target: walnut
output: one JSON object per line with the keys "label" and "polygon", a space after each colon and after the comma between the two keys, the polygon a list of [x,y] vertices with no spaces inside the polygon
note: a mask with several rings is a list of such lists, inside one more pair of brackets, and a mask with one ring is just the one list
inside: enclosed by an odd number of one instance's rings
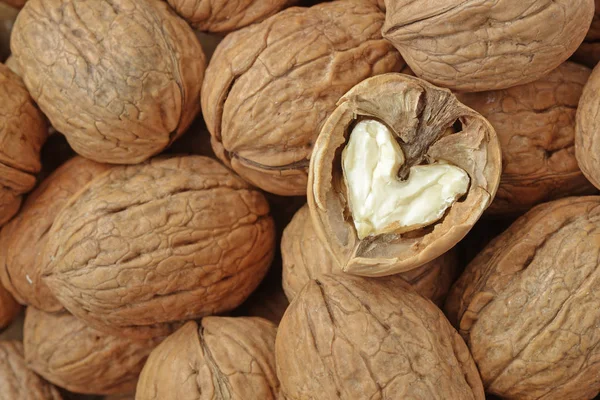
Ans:
{"label": "walnut", "polygon": [[438,85],[461,91],[480,91],[501,89],[534,81],[548,73],[570,57],[582,42],[594,16],[594,0],[513,0],[497,1],[463,0],[442,1],[438,0],[386,0],[386,19],[382,35],[394,44],[417,76]]}
{"label": "walnut", "polygon": [[40,169],[40,150],[47,137],[47,127],[44,117],[36,107],[20,78],[12,72],[5,65],[0,64],[0,128],[0,140],[2,144],[0,152],[0,227],[16,214],[20,206],[23,194],[29,192],[34,186],[36,182],[35,175]]}
{"label": "walnut", "polygon": [[56,385],[77,393],[98,394],[125,394],[134,392],[139,375],[149,354],[161,342],[160,338],[137,340],[108,335],[88,327],[85,323],[66,312],[55,314],[50,314],[28,306],[24,327],[24,349],[25,359],[29,368]]}
{"label": "walnut", "polygon": [[10,293],[0,284],[0,332],[12,322],[19,313],[21,309],[20,305],[16,301]]}
{"label": "walnut", "polygon": [[275,325],[261,318],[248,318],[206,317],[199,323],[191,321],[169,337],[152,352],[140,376],[136,393],[136,400],[150,400],[237,399],[250,399],[273,400],[278,399],[279,385],[275,371],[274,349],[276,330]]}
{"label": "walnut", "polygon": [[316,143],[311,163],[308,187],[308,202],[316,232],[344,272],[367,276],[385,276],[414,269],[440,256],[462,239],[492,201],[498,185],[501,168],[501,156],[497,137],[489,122],[472,110],[458,102],[450,91],[433,86],[422,80],[401,74],[386,74],[365,80],[343,96],[335,110],[325,124]]}
{"label": "walnut", "polygon": [[595,67],[585,86],[578,105],[576,116],[575,143],[575,151],[577,161],[581,170],[588,180],[598,188],[600,188],[600,157],[597,155],[600,150],[600,134],[597,116],[600,109],[600,98],[597,93],[600,89],[600,67]]}
{"label": "walnut", "polygon": [[91,180],[108,169],[108,165],[98,163],[79,157],[75,157],[63,165],[45,180],[36,190],[31,193],[18,216],[5,226],[0,234],[0,276],[2,283],[15,297],[21,304],[30,305],[45,311],[54,312],[63,308],[43,281],[41,275],[44,268],[43,252],[48,240],[48,233],[56,217],[71,197]]}
{"label": "walnut", "polygon": [[598,271],[600,251],[600,197],[573,197],[539,205],[519,219],[485,248],[469,265],[450,293],[446,306],[447,315],[465,339],[479,368],[486,391],[504,398],[523,399],[591,399],[600,391],[596,361],[599,354],[600,332],[597,328],[600,323],[600,301],[596,295],[600,282]]}
{"label": "walnut", "polygon": [[380,32],[384,16],[377,7],[367,2],[346,0],[320,4],[310,8],[295,7],[285,10],[262,22],[229,34],[218,47],[207,69],[202,92],[202,107],[216,155],[249,182],[269,192],[282,195],[302,195],[306,194],[307,172],[313,145],[321,126],[335,106],[335,102],[352,86],[370,76],[401,69],[404,64],[399,55],[388,42],[382,39]]}
{"label": "walnut", "polygon": [[573,56],[572,59],[589,67],[594,68],[600,60],[600,0],[595,0],[595,13],[589,30],[583,42],[579,47]]}
{"label": "walnut", "polygon": [[64,134],[75,151],[87,158],[100,162],[131,164],[138,163],[161,151],[184,132],[199,111],[200,90],[205,64],[203,52],[194,33],[186,23],[175,15],[165,2],[157,0],[132,2],[127,0],[30,0],[20,13],[13,30],[11,45],[14,55],[22,69],[22,76],[33,97],[58,131]]}
{"label": "walnut", "polygon": [[[341,271],[335,260],[326,249],[326,244],[319,239],[315,231],[307,205],[299,210],[283,233],[281,248],[283,263],[283,287],[288,299],[292,301],[305,284],[323,274],[337,273]],[[439,305],[443,304],[445,297],[457,274],[458,261],[455,250],[450,251],[416,269],[386,278],[388,280],[396,280],[401,279],[410,283],[419,294],[430,299]]]}
{"label": "walnut", "polygon": [[107,333],[143,337],[167,335],[172,328],[168,323],[231,310],[243,302],[258,285],[268,268],[273,257],[275,242],[274,224],[269,214],[269,206],[262,194],[214,160],[198,156],[156,158],[145,164],[116,167],[95,179],[71,199],[55,220],[49,233],[44,255],[45,265],[42,276],[49,288],[66,309],[92,326]]}
{"label": "walnut", "polygon": [[285,399],[313,399],[484,399],[483,388],[475,365],[465,344],[438,308],[415,292],[409,284],[341,275],[322,275],[316,280],[310,281],[292,302],[279,326],[276,341],[277,372]]}
{"label": "walnut", "polygon": [[580,96],[591,71],[587,68],[567,61],[549,74],[531,83],[502,90],[458,95],[459,100],[483,115],[494,126],[501,145],[503,164],[503,170],[497,194],[487,213],[494,214],[516,214],[526,212],[536,204],[567,196],[581,194],[592,194],[595,189],[583,175],[575,157],[575,117]]}
{"label": "walnut", "polygon": [[15,399],[22,400],[63,400],[58,390],[50,384],[46,382],[27,368],[23,355],[23,346],[20,342],[14,341],[0,341],[0,388],[2,388],[2,393],[3,399],[11,400]]}
{"label": "walnut", "polygon": [[261,21],[274,14],[286,7],[298,1],[295,0],[183,0],[168,0],[168,2],[178,14],[188,21],[193,27],[201,31],[227,33]]}

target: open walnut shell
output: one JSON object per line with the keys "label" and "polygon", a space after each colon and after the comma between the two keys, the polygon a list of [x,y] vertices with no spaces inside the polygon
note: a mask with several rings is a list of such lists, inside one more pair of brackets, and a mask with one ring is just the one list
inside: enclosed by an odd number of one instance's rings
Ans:
{"label": "open walnut shell", "polygon": [[600,60],[600,0],[595,0],[595,13],[589,30],[583,42],[579,47],[573,56],[572,59],[591,68],[594,68]]}
{"label": "open walnut shell", "polygon": [[1,283],[0,285],[0,331],[1,331],[10,324],[19,313],[21,309],[20,305],[17,302],[13,297]]}
{"label": "open walnut shell", "polygon": [[477,364],[487,392],[511,399],[591,399],[599,393],[598,362],[600,355],[600,297],[600,196],[566,198],[537,206],[520,218],[503,233],[491,242],[469,265],[452,290],[446,305],[447,316],[463,336]]}
{"label": "open walnut shell", "polygon": [[261,318],[248,318],[206,317],[198,323],[193,321],[189,322],[169,337],[152,352],[140,376],[136,393],[136,400],[156,400],[236,399],[253,400],[279,400],[279,384],[276,375],[274,349],[277,326]]}
{"label": "open walnut shell", "polygon": [[[387,74],[364,80],[341,98],[337,107],[325,124],[317,141],[311,162],[308,189],[308,203],[317,233],[344,272],[367,276],[385,276],[414,269],[438,257],[450,249],[463,238],[492,201],[498,186],[501,169],[501,155],[498,140],[492,126],[483,117],[459,102],[449,90],[438,88],[420,79],[401,74]],[[342,167],[341,154],[346,146],[352,128],[357,121],[365,119],[375,120],[385,124],[404,153],[406,160],[399,169],[398,176],[408,175],[413,166],[437,160],[443,160],[463,170],[469,177],[470,183],[465,194],[447,209],[440,221],[403,233],[385,233],[359,238],[349,206],[347,184]]]}
{"label": "open walnut shell", "polygon": [[594,15],[594,0],[511,0],[497,1],[475,0],[386,0],[386,19],[382,34],[395,45],[416,75],[437,85],[461,91],[480,91],[501,89],[534,81],[554,69],[572,55],[583,41]]}
{"label": "open walnut shell", "polygon": [[139,375],[149,354],[161,342],[161,338],[138,340],[108,335],[87,326],[84,322],[65,312],[54,314],[47,313],[28,306],[24,324],[24,347],[25,359],[29,368],[56,385],[76,393],[91,394],[127,394],[135,391]]}
{"label": "open walnut shell", "polygon": [[600,111],[600,70],[600,64],[594,68],[585,86],[578,105],[576,117],[575,144],[575,149],[577,161],[582,171],[589,181],[595,186],[600,189],[600,120],[597,118]]}

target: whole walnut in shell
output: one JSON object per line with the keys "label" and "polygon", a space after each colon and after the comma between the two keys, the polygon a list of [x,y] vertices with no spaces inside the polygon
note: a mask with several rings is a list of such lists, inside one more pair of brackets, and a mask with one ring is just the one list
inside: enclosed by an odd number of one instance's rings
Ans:
{"label": "whole walnut in shell", "polygon": [[44,262],[43,253],[48,240],[48,234],[55,218],[73,195],[94,178],[109,168],[107,164],[101,164],[79,157],[75,157],[64,164],[51,175],[43,181],[41,185],[35,189],[27,199],[20,213],[0,231],[0,278],[5,287],[10,291],[21,304],[33,306],[44,311],[53,312],[61,310],[62,306],[50,291],[43,280],[41,275],[44,268]]}
{"label": "whole walnut in shell", "polygon": [[19,14],[13,30],[10,47],[21,69],[23,78],[33,97],[58,131],[64,134],[75,151],[87,158],[100,162],[127,164],[138,163],[162,151],[184,132],[199,111],[200,90],[205,66],[205,57],[192,29],[171,10],[163,0],[143,0],[132,2],[128,0],[30,0]]}
{"label": "whole walnut in shell", "polygon": [[[324,244],[317,235],[310,217],[308,207],[304,206],[296,214],[283,233],[281,248],[283,263],[283,288],[289,300],[292,301],[305,285],[312,279],[318,278],[321,274],[339,273],[341,270],[327,250]],[[450,251],[416,269],[381,279],[396,281],[402,279],[409,282],[418,293],[439,305],[443,304],[446,295],[457,275],[458,262],[455,250]]]}
{"label": "whole walnut in shell", "polygon": [[534,81],[548,73],[570,57],[583,41],[594,15],[594,0],[504,0],[498,1],[476,0],[421,0],[386,0],[386,19],[382,35],[394,44],[416,75],[437,85],[461,91],[480,91],[501,89]]}
{"label": "whole walnut in shell", "polygon": [[600,197],[572,197],[540,205],[524,215],[493,241],[471,262],[449,295],[446,307],[447,314],[463,336],[477,364],[487,392],[512,399],[592,399],[599,391],[597,360],[599,356],[600,332],[597,328],[600,323],[600,300],[597,294],[600,283],[599,269],[600,243]]}
{"label": "whole walnut in shell", "polygon": [[189,322],[169,337],[152,352],[140,376],[136,393],[136,400],[207,400],[211,399],[254,400],[274,400],[279,398],[279,384],[276,376],[274,351],[276,328],[274,324],[261,318],[248,318],[206,317],[198,323],[193,321]]}
{"label": "whole walnut in shell", "polygon": [[85,323],[66,312],[55,314],[46,313],[28,306],[24,326],[24,353],[28,367],[52,383],[76,393],[99,394],[125,394],[134,392],[137,384],[138,377],[150,352],[161,342],[159,338],[137,340],[108,335],[89,327]]}
{"label": "whole walnut in shell", "polygon": [[494,127],[500,142],[502,153],[503,169],[499,187],[494,201],[486,212],[492,214],[515,214],[525,212],[537,204],[563,197],[580,194],[591,194],[596,190],[584,176],[579,168],[575,155],[575,122],[578,103],[591,71],[587,68],[570,62],[566,62],[547,75],[531,83],[502,90],[458,95],[459,100],[483,115]]}
{"label": "whole walnut in shell", "polygon": [[400,56],[387,41],[383,40],[380,31],[385,16],[376,6],[368,2],[347,0],[320,4],[310,8],[295,7],[285,10],[262,22],[229,34],[219,45],[207,69],[202,92],[202,108],[216,155],[246,180],[266,191],[282,195],[302,195],[306,194],[307,172],[313,145],[325,120],[335,107],[335,102],[349,89],[357,83],[371,76],[401,69],[404,64]]}
{"label": "whole walnut in shell", "polygon": [[600,188],[600,146],[600,125],[597,117],[600,110],[600,67],[597,66],[592,72],[585,86],[578,105],[576,117],[575,144],[576,159],[582,171],[587,178],[596,188]]}
{"label": "whole walnut in shell", "polygon": [[583,42],[579,47],[573,56],[572,59],[589,67],[594,68],[600,60],[600,0],[595,0],[595,13],[589,30]]}
{"label": "whole walnut in shell", "polygon": [[298,1],[296,0],[180,0],[168,0],[168,2],[178,14],[188,21],[194,28],[201,31],[218,32],[224,33],[236,30],[261,21],[274,14],[286,7]]}
{"label": "whole walnut in shell", "polygon": [[9,325],[19,313],[21,309],[20,305],[16,301],[10,293],[0,284],[0,331]]}
{"label": "whole walnut in shell", "polygon": [[277,372],[285,398],[289,400],[306,399],[468,399],[484,399],[483,388],[475,365],[464,342],[437,307],[414,291],[407,282],[402,285],[349,276],[333,275],[322,275],[318,279],[310,281],[292,302],[280,324],[276,340]]}
{"label": "whole walnut in shell", "polygon": [[96,178],[74,196],[56,218],[49,233],[44,258],[43,280],[67,310],[93,327],[114,334],[142,337],[167,335],[171,329],[168,323],[231,310],[243,302],[261,281],[272,260],[275,244],[274,224],[269,214],[269,207],[263,195],[213,159],[197,156],[154,159],[145,164],[116,167]]}
{"label": "whole walnut in shell", "polygon": [[23,347],[22,343],[15,341],[0,341],[0,384],[2,399],[11,400],[62,400],[60,393],[56,388],[39,377],[27,368],[23,354]]}
{"label": "whole walnut in shell", "polygon": [[492,201],[498,186],[501,169],[501,155],[497,137],[491,124],[483,117],[459,102],[449,90],[438,88],[420,79],[401,74],[386,74],[362,81],[340,99],[337,107],[325,124],[316,143],[310,167],[308,190],[308,203],[316,233],[344,272],[367,276],[386,276],[415,269],[445,253],[464,237]]}
{"label": "whole walnut in shell", "polygon": [[20,206],[23,194],[29,192],[36,184],[35,174],[40,171],[40,150],[47,137],[47,127],[43,114],[37,109],[21,79],[1,63],[0,66],[0,128],[0,226],[12,218],[17,212]]}

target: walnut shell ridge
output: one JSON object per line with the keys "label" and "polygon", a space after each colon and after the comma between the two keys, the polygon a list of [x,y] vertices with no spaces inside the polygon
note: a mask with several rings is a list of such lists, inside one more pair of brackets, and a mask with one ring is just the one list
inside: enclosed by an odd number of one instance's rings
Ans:
{"label": "walnut shell ridge", "polygon": [[580,168],[589,181],[597,188],[600,188],[600,157],[598,156],[600,149],[600,127],[597,116],[600,109],[600,68],[597,66],[592,72],[584,88],[578,105],[576,117],[575,146],[576,158]]}
{"label": "walnut shell ridge", "polygon": [[47,116],[56,130],[64,134],[75,151],[84,157],[100,162],[124,164],[139,163],[162,151],[186,130],[199,111],[200,90],[205,66],[205,57],[192,29],[170,9],[165,2],[157,0],[132,1],[128,0],[30,0],[18,15],[11,38],[11,49],[21,68],[22,76],[33,97]]}
{"label": "walnut shell ridge", "polygon": [[42,275],[47,285],[67,310],[93,327],[117,335],[132,335],[137,337],[160,336],[170,333],[169,323],[227,311],[240,305],[258,285],[268,269],[274,254],[275,232],[267,201],[262,194],[213,159],[197,156],[154,159],[141,165],[115,167],[96,178],[72,198],[55,220],[49,233],[44,257],[47,262]]}
{"label": "walnut shell ridge", "polygon": [[498,1],[476,0],[422,0],[386,0],[386,19],[382,35],[395,45],[416,75],[436,85],[460,91],[481,91],[502,89],[536,80],[548,73],[570,57],[583,41],[594,15],[594,0],[508,0]]}
{"label": "walnut shell ridge", "polygon": [[451,291],[446,304],[447,315],[465,339],[478,366],[486,391],[504,398],[533,399],[592,399],[600,390],[597,365],[600,354],[600,333],[597,328],[600,321],[600,300],[597,294],[600,283],[600,196],[566,198],[539,205],[521,217],[486,247],[468,266]]}
{"label": "walnut shell ridge", "polygon": [[368,2],[347,0],[319,4],[310,8],[293,7],[285,10],[262,22],[229,34],[218,46],[207,69],[202,91],[202,111],[211,135],[213,148],[218,157],[246,180],[268,192],[289,196],[306,194],[308,166],[314,143],[325,120],[335,107],[336,101],[355,84],[371,76],[401,69],[404,64],[398,52],[380,34],[384,16],[380,9]]}
{"label": "walnut shell ridge", "polygon": [[[414,269],[438,257],[453,247],[465,236],[492,201],[498,187],[501,170],[501,154],[498,139],[491,124],[479,114],[460,103],[449,90],[436,87],[418,78],[402,74],[391,73],[370,78],[355,86],[338,101],[338,105],[323,127],[315,145],[309,172],[308,203],[316,232],[343,271],[348,273],[366,276],[386,276]],[[470,177],[470,186],[464,197],[450,206],[443,219],[433,225],[402,234],[394,233],[368,236],[361,241],[358,237],[347,202],[348,195],[339,155],[348,140],[352,124],[360,118],[375,119],[385,123],[400,143],[407,160],[399,170],[400,176],[414,165],[433,160],[443,160],[463,169]],[[458,132],[447,134],[451,127],[457,127]]]}
{"label": "walnut shell ridge", "polygon": [[306,399],[402,399],[406,398],[423,399],[443,398],[450,399],[484,399],[483,388],[475,365],[464,342],[435,305],[415,292],[408,283],[398,284],[346,275],[324,275],[308,283],[290,305],[278,329],[275,348],[278,374],[284,397],[289,400]]}
{"label": "walnut shell ridge", "polygon": [[170,336],[152,352],[140,376],[136,393],[136,400],[204,400],[221,399],[244,400],[275,400],[279,398],[279,384],[276,376],[274,351],[276,326],[270,322],[261,318],[249,317],[206,317],[199,322],[191,321]]}

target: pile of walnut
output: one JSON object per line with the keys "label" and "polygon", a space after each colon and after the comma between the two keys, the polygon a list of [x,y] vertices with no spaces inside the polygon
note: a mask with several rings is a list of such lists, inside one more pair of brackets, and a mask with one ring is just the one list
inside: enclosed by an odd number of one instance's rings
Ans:
{"label": "pile of walnut", "polygon": [[600,0],[0,0],[0,400],[120,400],[312,400],[483,399],[487,398],[564,400],[593,399],[600,391],[600,103],[600,67],[593,69],[600,59]]}

